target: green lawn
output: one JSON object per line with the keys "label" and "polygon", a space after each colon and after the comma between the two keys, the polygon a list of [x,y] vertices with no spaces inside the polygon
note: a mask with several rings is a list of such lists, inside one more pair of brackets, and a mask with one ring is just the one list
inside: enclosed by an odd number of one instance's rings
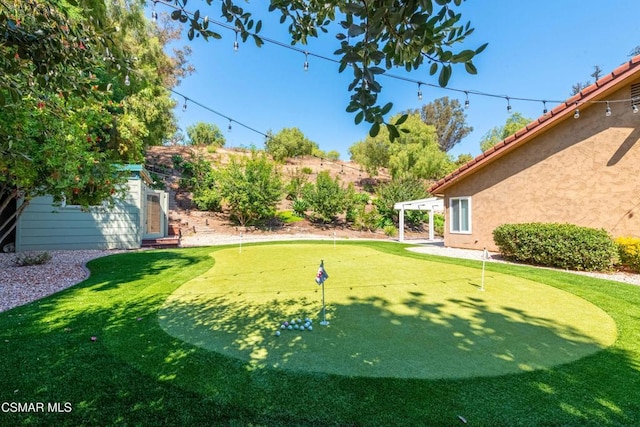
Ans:
{"label": "green lawn", "polygon": [[[403,245],[383,242],[351,242],[334,245],[330,242],[293,242],[213,248],[200,248],[118,254],[90,262],[91,277],[83,283],[41,301],[0,314],[0,386],[0,425],[164,425],[459,425],[462,417],[471,425],[640,425],[640,287],[548,270],[487,263],[484,292],[480,290],[482,263],[416,254],[405,250]],[[321,326],[321,291],[312,281],[320,259],[324,259],[330,277],[326,284],[328,326]],[[314,318],[314,331],[283,331],[279,338],[274,335],[282,321],[300,317]],[[44,402],[43,412],[13,413],[17,403]],[[53,413],[46,405],[56,402],[71,412]]]}

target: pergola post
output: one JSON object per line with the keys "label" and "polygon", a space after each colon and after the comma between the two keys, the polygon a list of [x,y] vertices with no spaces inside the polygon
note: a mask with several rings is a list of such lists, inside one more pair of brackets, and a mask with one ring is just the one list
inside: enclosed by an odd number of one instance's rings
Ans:
{"label": "pergola post", "polygon": [[434,233],[434,209],[432,205],[429,210],[429,240],[433,241],[435,236]]}
{"label": "pergola post", "polygon": [[404,209],[403,206],[400,210],[399,217],[399,242],[403,242],[404,240]]}

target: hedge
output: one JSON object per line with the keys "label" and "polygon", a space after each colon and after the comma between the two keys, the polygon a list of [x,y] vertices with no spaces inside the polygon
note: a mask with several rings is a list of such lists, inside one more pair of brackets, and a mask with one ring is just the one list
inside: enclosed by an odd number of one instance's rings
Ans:
{"label": "hedge", "polygon": [[640,239],[633,237],[620,237],[615,240],[618,250],[619,258],[622,265],[636,272],[640,272]]}
{"label": "hedge", "polygon": [[493,231],[493,238],[502,256],[509,260],[531,264],[574,270],[595,271],[604,271],[612,269],[618,258],[617,246],[605,230],[578,226],[571,224],[549,223],[524,223],[520,224],[505,224],[498,227]]}

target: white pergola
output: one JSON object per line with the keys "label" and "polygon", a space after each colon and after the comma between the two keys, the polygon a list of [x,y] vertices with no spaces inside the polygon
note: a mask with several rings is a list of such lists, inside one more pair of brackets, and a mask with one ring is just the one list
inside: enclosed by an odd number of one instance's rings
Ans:
{"label": "white pergola", "polygon": [[434,212],[444,212],[444,203],[443,199],[434,197],[435,198],[431,198],[400,202],[394,204],[394,209],[399,211],[399,240],[400,242],[404,241],[404,212],[407,210],[429,210],[429,240],[434,240]]}

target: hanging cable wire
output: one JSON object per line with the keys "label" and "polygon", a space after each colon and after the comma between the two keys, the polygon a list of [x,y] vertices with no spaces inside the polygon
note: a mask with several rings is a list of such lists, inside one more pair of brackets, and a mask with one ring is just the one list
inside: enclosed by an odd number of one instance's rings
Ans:
{"label": "hanging cable wire", "polygon": [[[546,111],[546,103],[564,104],[567,100],[560,100],[540,99],[502,95],[467,89],[461,89],[450,87],[442,87],[438,85],[418,80],[403,76],[396,75],[385,71],[380,75],[384,77],[408,82],[413,84],[417,84],[419,88],[423,86],[431,87],[446,91],[461,93],[465,93],[465,108],[469,108],[469,95],[486,97],[499,98],[507,100],[507,111],[511,112],[511,101],[534,102],[543,103]],[[340,64],[340,60],[311,52],[307,50],[273,39],[249,32],[250,35],[258,37],[264,42],[273,45],[300,53],[305,54],[305,71],[308,67],[308,57],[311,56],[322,60]],[[207,17],[198,17],[198,20],[202,20],[207,19],[209,23],[231,31],[235,31],[236,39],[234,45],[234,50],[237,50],[237,43],[238,28],[234,26],[220,21],[212,20]],[[176,10],[180,10],[184,13],[191,16],[195,19],[195,15],[174,3],[161,0],[157,0],[153,3],[160,3],[165,6]],[[584,104],[599,104],[625,102],[634,101],[634,97],[630,99],[594,101],[581,102]],[[365,79],[364,84],[368,84]]]}
{"label": "hanging cable wire", "polygon": [[268,138],[269,135],[234,119],[207,106],[183,94],[178,92],[173,89],[168,89],[173,93],[179,96],[184,98],[184,105],[186,105],[188,100],[193,104],[198,106],[208,111],[226,119],[229,120],[229,128],[231,127],[231,123],[235,123],[244,128]]}

